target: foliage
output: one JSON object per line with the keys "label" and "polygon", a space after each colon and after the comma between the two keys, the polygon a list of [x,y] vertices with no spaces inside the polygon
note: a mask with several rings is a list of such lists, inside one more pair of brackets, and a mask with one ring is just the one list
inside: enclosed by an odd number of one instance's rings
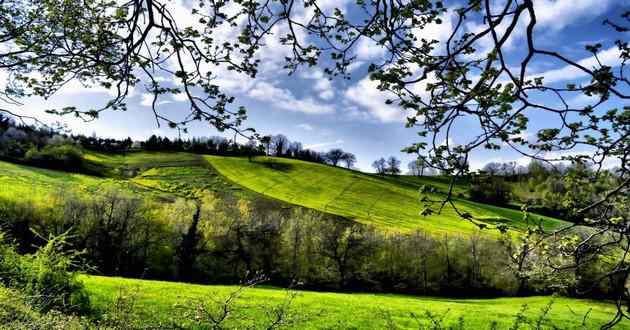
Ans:
{"label": "foliage", "polygon": [[40,150],[32,148],[27,151],[24,158],[28,163],[42,167],[61,169],[68,171],[78,171],[82,168],[83,154],[79,148],[70,144],[61,144],[59,145],[47,145]]}
{"label": "foliage", "polygon": [[35,253],[27,255],[20,255],[9,245],[4,241],[0,241],[0,267],[1,283],[6,286],[20,290],[25,296],[27,301],[38,309],[45,312],[53,309],[65,312],[86,312],[89,308],[89,300],[83,288],[74,271],[78,266],[78,253],[65,249],[68,238],[67,234],[49,238],[45,245],[38,249]]}
{"label": "foliage", "polygon": [[469,195],[471,200],[486,204],[499,205],[507,205],[511,200],[511,188],[509,184],[505,182],[503,178],[488,176],[489,177],[479,176],[474,178],[469,191]]}

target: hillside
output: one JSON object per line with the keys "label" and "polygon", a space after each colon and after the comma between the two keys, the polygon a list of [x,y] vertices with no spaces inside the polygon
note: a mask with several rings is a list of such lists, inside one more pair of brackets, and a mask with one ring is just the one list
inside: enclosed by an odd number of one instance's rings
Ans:
{"label": "hillside", "polygon": [[[28,197],[34,200],[45,199],[59,190],[70,189],[92,192],[111,186],[131,192],[162,199],[176,197],[191,198],[214,192],[229,191],[247,199],[257,195],[261,195],[292,204],[340,216],[385,230],[404,231],[419,229],[435,233],[452,233],[465,234],[476,230],[475,226],[460,219],[450,207],[446,207],[441,214],[421,217],[419,188],[424,184],[436,187],[439,193],[428,196],[435,199],[441,198],[439,191],[446,191],[448,184],[444,178],[390,177],[386,177],[296,160],[281,158],[256,157],[251,163],[247,158],[204,156],[186,153],[161,153],[143,152],[124,155],[110,155],[90,153],[85,156],[88,171],[101,177],[56,171],[0,162],[0,195],[10,199]],[[470,213],[477,218],[492,223],[501,222],[520,230],[526,226],[519,211],[472,202],[461,198],[467,187],[455,186],[456,204],[461,211]],[[531,216],[530,221],[541,221],[546,228],[556,228],[563,225],[562,221],[542,216]]]}
{"label": "hillside", "polygon": [[[531,320],[538,319],[542,309],[554,298],[553,306],[542,324],[547,325],[550,320],[556,326],[564,328],[581,328],[576,320],[580,319],[590,310],[584,329],[598,327],[608,321],[615,310],[614,305],[595,301],[564,298],[538,297],[481,299],[456,299],[385,294],[352,294],[299,291],[291,306],[293,311],[298,311],[295,317],[298,321],[290,328],[301,329],[324,329],[343,328],[364,329],[389,328],[387,317],[394,321],[398,328],[409,329],[419,329],[417,322],[411,317],[411,313],[421,316],[429,310],[436,316],[445,315],[444,325],[455,326],[459,318],[463,318],[467,329],[488,329],[493,321],[497,321],[497,329],[507,329],[513,324],[515,316],[523,305],[527,305],[525,316]],[[136,307],[143,320],[154,322],[171,321],[190,307],[205,301],[224,298],[238,288],[234,286],[209,286],[178,283],[92,276],[83,276],[82,279],[95,305],[101,308],[112,302],[122,292],[126,291],[128,295],[137,295]],[[256,319],[268,316],[256,308],[262,306],[277,305],[286,300],[286,290],[269,287],[259,287],[247,290],[237,303],[237,308],[247,308],[246,316]],[[622,329],[628,328],[627,324],[621,323],[615,328]]]}
{"label": "hillside", "polygon": [[[443,192],[447,190],[448,183],[441,178],[393,177],[386,177],[358,172],[330,166],[282,158],[256,157],[251,163],[246,158],[205,156],[209,163],[221,174],[232,182],[264,195],[290,203],[346,217],[362,223],[374,225],[382,229],[407,231],[417,229],[440,233],[452,232],[459,233],[469,233],[477,228],[473,225],[460,219],[452,208],[446,207],[441,213],[428,216],[420,216],[421,207],[419,189],[423,185],[431,185]],[[514,228],[525,228],[520,211],[472,202],[458,197],[455,204],[463,212],[468,212],[477,218],[490,222],[503,222]],[[544,216],[532,216],[531,221],[541,221],[546,228],[555,228],[562,226],[563,222]],[[461,196],[466,188],[458,185],[455,189],[455,194]],[[437,193],[429,196],[434,199],[442,198]]]}

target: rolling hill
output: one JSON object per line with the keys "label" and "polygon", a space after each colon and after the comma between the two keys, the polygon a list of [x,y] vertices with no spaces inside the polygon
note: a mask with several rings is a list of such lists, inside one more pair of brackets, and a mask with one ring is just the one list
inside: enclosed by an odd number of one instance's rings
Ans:
{"label": "rolling hill", "polygon": [[[431,185],[443,192],[447,190],[448,183],[445,178],[426,177],[422,178],[403,176],[396,177],[375,175],[324,165],[282,158],[257,157],[251,162],[246,158],[205,156],[205,158],[216,170],[230,181],[258,193],[290,203],[345,217],[366,224],[374,225],[380,229],[405,231],[420,229],[435,233],[444,233],[451,232],[463,234],[476,230],[476,226],[460,219],[452,208],[446,206],[441,213],[428,216],[420,216],[421,206],[419,190],[422,185]],[[456,199],[456,205],[461,212],[468,212],[477,218],[491,223],[502,222],[514,228],[523,229],[527,224],[523,222],[521,211],[472,202],[460,197]],[[542,216],[531,216],[530,221],[541,221],[545,228],[556,228],[563,225],[562,221]],[[455,194],[461,196],[466,189],[464,186],[456,186]],[[434,199],[442,197],[437,193],[429,196]]]}
{"label": "rolling hill", "polygon": [[[290,204],[344,217],[364,224],[373,225],[379,229],[404,232],[419,229],[438,234],[444,233],[467,234],[476,231],[477,227],[458,217],[452,208],[446,206],[441,213],[428,216],[419,215],[421,206],[419,188],[423,185],[432,185],[438,192],[428,196],[434,199],[440,198],[440,191],[446,191],[448,183],[446,179],[438,177],[380,176],[319,164],[283,158],[257,157],[251,162],[246,158],[209,156],[203,156],[186,153],[163,153],[141,152],[123,156],[88,153],[85,157],[89,173],[97,173],[100,177],[42,169],[9,163],[0,162],[0,198],[23,198],[23,196],[46,203],[51,194],[62,189],[77,189],[81,191],[94,192],[111,186],[134,193],[144,194],[158,198],[190,198],[213,192],[228,191],[246,199],[261,195]],[[492,223],[504,223],[515,229],[523,229],[526,225],[520,211],[472,202],[463,198],[466,186],[455,186],[456,204],[460,211],[469,212],[478,219]],[[565,222],[542,216],[531,216],[530,221],[539,221],[547,228],[558,228]]]}

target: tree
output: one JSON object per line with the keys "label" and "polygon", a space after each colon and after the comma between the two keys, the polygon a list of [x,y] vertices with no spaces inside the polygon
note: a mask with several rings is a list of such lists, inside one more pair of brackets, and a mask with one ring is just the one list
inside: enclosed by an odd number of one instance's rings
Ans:
{"label": "tree", "polygon": [[391,156],[387,159],[387,163],[386,172],[392,175],[397,175],[401,173],[400,166],[401,162],[396,157],[392,156]]}
{"label": "tree", "polygon": [[357,160],[355,155],[351,153],[345,151],[341,158],[341,161],[345,163],[347,169],[348,168],[349,169],[353,167]]}
{"label": "tree", "polygon": [[482,171],[483,171],[492,176],[493,176],[501,174],[502,170],[502,164],[497,162],[490,162],[485,165],[482,169]]}
{"label": "tree", "polygon": [[[93,109],[61,108],[48,111],[57,114],[73,114],[85,119],[95,119],[104,110],[126,110],[125,100],[135,86],[145,86],[146,92],[153,96],[152,109],[157,123],[180,129],[195,120],[205,121],[220,130],[232,129],[241,134],[251,132],[240,128],[247,112],[213,80],[217,71],[223,70],[249,77],[256,76],[260,59],[256,57],[266,48],[265,38],[284,27],[280,43],[288,48],[285,67],[293,72],[303,65],[322,65],[330,76],[348,77],[360,40],[367,40],[383,47],[387,55],[368,63],[368,69],[379,90],[391,95],[385,103],[398,105],[409,113],[407,126],[418,129],[419,140],[404,150],[412,154],[425,153],[433,166],[456,179],[469,173],[468,155],[482,148],[493,150],[509,148],[523,156],[542,161],[587,161],[601,169],[610,161],[620,163],[616,186],[597,193],[596,203],[592,198],[572,201],[572,212],[588,220],[588,225],[606,233],[630,238],[623,225],[630,222],[622,205],[630,204],[630,148],[627,142],[630,133],[628,100],[630,91],[626,65],[630,59],[630,47],[626,39],[630,26],[630,10],[602,21],[611,32],[604,42],[584,45],[584,60],[576,60],[556,43],[540,43],[540,9],[533,0],[506,0],[498,5],[489,0],[474,0],[457,3],[455,8],[445,8],[442,1],[355,1],[344,10],[329,7],[324,1],[308,1],[307,15],[294,1],[201,1],[189,14],[190,26],[179,27],[169,3],[157,0],[107,1],[103,0],[71,1],[8,1],[0,5],[0,43],[7,51],[0,54],[0,65],[10,78],[1,98],[11,107],[29,95],[49,97],[71,80],[114,90],[114,96],[102,106]],[[187,100],[189,112],[177,118],[169,118],[155,106],[167,94],[179,94]],[[556,62],[565,70],[578,73],[558,80],[555,76],[533,75],[534,66],[545,62]],[[451,30],[436,40],[423,34],[423,29],[441,24],[447,16],[454,21]],[[605,171],[595,171],[579,178],[566,176],[580,186],[599,180]],[[469,132],[455,144],[450,142],[454,128],[465,122]],[[530,113],[546,118],[543,128],[531,124]],[[508,59],[507,54],[515,39],[522,48]],[[618,266],[627,277],[630,273],[622,259]],[[588,99],[586,105],[570,102],[581,97]],[[428,202],[427,207],[446,205],[443,201]],[[619,302],[629,298],[627,293],[620,291]],[[533,138],[522,138],[534,126]],[[345,11],[363,13],[359,15],[346,15]],[[450,192],[444,198],[448,201],[453,198]],[[3,106],[4,113],[15,113]],[[165,59],[176,59],[167,65]],[[324,58],[333,62],[319,63]]]}
{"label": "tree", "polygon": [[428,164],[426,162],[426,157],[422,156],[418,156],[418,158],[408,163],[408,167],[409,171],[410,174],[416,176],[423,176],[426,168]]}
{"label": "tree", "polygon": [[382,174],[381,175],[386,173],[387,166],[387,162],[384,158],[380,157],[382,158],[376,160],[372,163],[372,167],[375,169],[378,174]]}
{"label": "tree", "polygon": [[268,135],[267,135],[260,138],[260,141],[263,146],[265,146],[265,151],[267,156],[271,155],[270,154],[270,151],[272,139],[272,136]]}
{"label": "tree", "polygon": [[289,146],[289,140],[285,135],[279,134],[277,135],[272,136],[271,141],[271,148],[276,157],[280,157],[284,155],[286,153]]}
{"label": "tree", "polygon": [[303,152],[303,147],[302,143],[295,141],[294,141],[289,144],[289,146],[287,152],[291,158],[299,158],[301,153]]}
{"label": "tree", "polygon": [[345,153],[342,149],[334,148],[336,149],[332,149],[326,153],[326,158],[330,163],[331,165],[335,166],[339,165],[338,164],[342,159]]}

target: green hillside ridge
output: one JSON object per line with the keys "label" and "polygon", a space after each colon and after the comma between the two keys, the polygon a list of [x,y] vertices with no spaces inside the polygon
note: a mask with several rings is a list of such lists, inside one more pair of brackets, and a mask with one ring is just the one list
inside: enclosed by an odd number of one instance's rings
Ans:
{"label": "green hillside ridge", "polygon": [[[246,199],[261,195],[295,205],[343,217],[384,230],[405,231],[420,229],[437,234],[444,233],[468,234],[477,230],[476,226],[460,219],[450,207],[445,207],[441,214],[422,216],[419,189],[424,184],[432,185],[441,191],[446,191],[448,186],[447,178],[438,177],[380,176],[319,164],[283,158],[257,157],[250,163],[247,158],[204,156],[186,153],[167,153],[141,152],[124,155],[109,155],[90,152],[85,157],[87,169],[99,173],[101,177],[56,171],[0,162],[0,198],[28,198],[46,203],[51,194],[64,189],[92,192],[111,187],[162,199],[177,197],[186,198],[199,197],[209,193],[228,191]],[[522,229],[526,226],[520,211],[472,202],[462,198],[467,187],[455,186],[456,204],[459,209],[485,221],[507,223],[511,228]],[[530,221],[541,221],[546,228],[557,228],[565,223],[548,217],[532,215]],[[444,196],[434,194],[429,197],[438,199]]]}
{"label": "green hillside ridge", "polygon": [[[411,313],[421,316],[427,310],[436,315],[445,315],[445,325],[456,326],[459,317],[463,317],[467,329],[489,329],[492,322],[497,321],[497,329],[507,329],[512,325],[515,316],[523,305],[527,305],[525,316],[534,320],[538,318],[542,309],[554,298],[554,303],[542,326],[547,326],[551,321],[554,325],[565,328],[597,328],[608,321],[615,311],[615,305],[590,300],[544,297],[477,299],[457,299],[386,294],[356,294],[299,291],[291,306],[292,311],[298,311],[295,316],[298,321],[291,327],[297,329],[338,329],[342,328],[363,329],[388,329],[387,317],[391,318],[400,329],[418,329],[418,323],[411,317]],[[94,276],[81,276],[95,306],[102,308],[112,303],[119,294],[126,291],[136,296],[135,307],[143,320],[154,322],[166,322],[177,318],[183,311],[192,309],[197,304],[212,298],[221,299],[237,289],[235,286],[203,285]],[[237,303],[237,308],[248,308],[246,314],[250,318],[259,319],[265,316],[257,306],[279,304],[286,300],[286,290],[270,287],[257,287],[246,291]],[[628,322],[622,322],[615,329],[630,328]],[[579,324],[590,309],[590,312],[584,327]]]}
{"label": "green hillside ridge", "polygon": [[[290,203],[345,217],[365,224],[374,225],[381,229],[406,231],[421,229],[435,233],[453,233],[465,234],[477,230],[476,226],[459,218],[453,209],[447,206],[441,213],[428,216],[420,215],[421,207],[419,189],[423,184],[433,185],[443,192],[447,190],[448,182],[443,178],[422,178],[403,176],[397,177],[381,176],[343,169],[325,165],[284,158],[257,157],[251,162],[246,158],[209,156],[205,156],[212,166],[230,181],[261,194]],[[523,220],[523,214],[516,210],[487,205],[457,198],[455,203],[460,211],[470,213],[477,218],[489,222],[503,222],[514,228],[524,229],[527,225]],[[540,221],[548,229],[561,227],[564,222],[548,217],[533,215],[529,219],[534,223]],[[456,186],[455,191],[456,195],[462,195],[466,188],[462,186]],[[438,199],[444,196],[432,194],[432,199]]]}

